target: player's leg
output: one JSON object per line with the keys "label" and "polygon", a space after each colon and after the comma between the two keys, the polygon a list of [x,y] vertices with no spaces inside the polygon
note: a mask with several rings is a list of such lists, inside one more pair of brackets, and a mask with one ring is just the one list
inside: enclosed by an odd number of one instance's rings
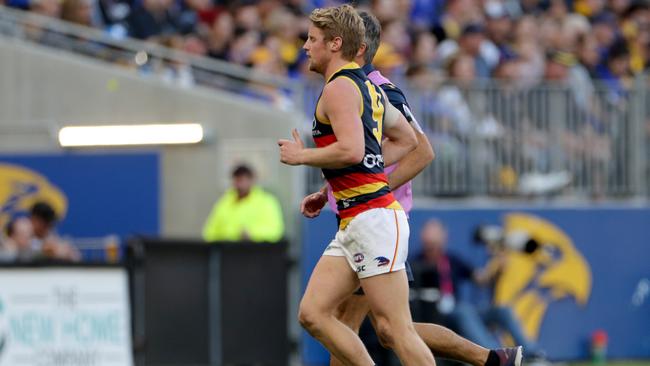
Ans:
{"label": "player's leg", "polygon": [[416,331],[426,344],[433,352],[436,356],[461,361],[476,366],[484,366],[488,360],[489,350],[461,337],[450,329],[439,325],[427,323],[413,323]]}
{"label": "player's leg", "polygon": [[373,209],[358,215],[350,224],[348,229],[351,240],[346,244],[346,251],[353,253],[353,262],[357,269],[357,273],[370,308],[375,317],[377,334],[384,344],[396,352],[403,365],[436,365],[432,353],[416,333],[412,322],[409,304],[409,291],[406,273],[404,269],[408,250],[409,225],[405,214],[402,210]]}
{"label": "player's leg", "polygon": [[299,320],[302,326],[315,338],[320,342],[333,354],[346,365],[363,366],[375,365],[358,336],[352,330],[335,318],[335,312],[343,300],[350,296],[358,286],[358,279],[345,258],[340,256],[330,256],[324,255],[319,261],[312,274],[300,305]]}
{"label": "player's leg", "polygon": [[[337,317],[339,320],[357,334],[363,322],[369,311],[369,306],[364,295],[355,293],[355,294],[346,299],[339,307]],[[330,366],[342,366],[345,365],[335,357],[331,355],[330,362]]]}
{"label": "player's leg", "polygon": [[408,299],[408,285],[404,269],[392,272],[360,279],[375,320],[375,327],[377,334],[383,345],[394,350],[403,365],[435,365],[435,361],[429,349],[416,332],[412,322]]}
{"label": "player's leg", "polygon": [[485,323],[496,325],[510,334],[516,343],[522,345],[524,352],[527,357],[539,358],[543,358],[544,353],[535,342],[531,340],[526,336],[520,323],[516,318],[511,308],[500,306],[493,306],[480,312],[481,316]]}
{"label": "player's leg", "polygon": [[[509,348],[490,350],[474,343],[460,336],[453,331],[447,328],[436,324],[426,323],[414,323],[415,330],[425,343],[432,351],[436,355],[440,357],[463,362],[475,366],[521,366],[521,351],[520,347]],[[376,321],[371,312],[368,315],[374,328]]]}

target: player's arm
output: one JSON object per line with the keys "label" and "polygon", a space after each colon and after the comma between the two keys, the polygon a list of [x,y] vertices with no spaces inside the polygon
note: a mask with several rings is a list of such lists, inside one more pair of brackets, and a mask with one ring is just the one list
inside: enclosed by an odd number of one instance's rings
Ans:
{"label": "player's arm", "polygon": [[403,95],[396,92],[390,94],[386,93],[391,104],[396,107],[407,120],[410,126],[415,133],[418,142],[417,147],[401,159],[397,167],[388,177],[389,185],[393,190],[397,188],[411,180],[416,176],[434,160],[435,154],[432,146],[408,107],[405,99]]}
{"label": "player's arm", "polygon": [[382,154],[384,158],[385,167],[394,164],[416,148],[418,142],[415,134],[413,130],[409,125],[405,117],[391,104],[386,104],[383,129],[383,135],[388,138],[382,143]]}
{"label": "player's arm", "polygon": [[320,213],[322,209],[328,201],[328,185],[324,184],[321,189],[316,192],[309,195],[304,198],[301,203],[300,208],[301,213],[306,217],[311,218],[317,217]]}
{"label": "player's arm", "polygon": [[393,190],[397,188],[411,180],[416,176],[434,160],[435,154],[431,145],[428,139],[424,133],[417,131],[412,127],[409,127],[414,130],[418,143],[417,147],[401,159],[396,169],[389,174],[388,179],[389,185]]}
{"label": "player's arm", "polygon": [[361,97],[358,90],[352,82],[345,78],[337,78],[325,86],[320,100],[322,111],[330,122],[337,141],[323,148],[305,148],[294,130],[294,141],[286,140],[277,141],[281,149],[281,161],[287,164],[294,165],[302,164],[320,168],[335,169],[344,168],[358,163],[364,159],[365,147],[363,125],[360,117]]}

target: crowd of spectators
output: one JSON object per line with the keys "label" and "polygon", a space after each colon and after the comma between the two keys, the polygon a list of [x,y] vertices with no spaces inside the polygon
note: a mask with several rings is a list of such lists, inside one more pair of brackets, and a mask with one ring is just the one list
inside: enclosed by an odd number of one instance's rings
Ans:
{"label": "crowd of spectators", "polygon": [[[628,157],[624,152],[631,132],[625,122],[633,116],[629,106],[636,75],[647,72],[650,66],[650,0],[357,0],[352,3],[375,14],[382,23],[382,41],[374,61],[375,66],[405,90],[415,102],[414,111],[425,126],[438,152],[439,164],[451,164],[445,173],[446,179],[466,176],[471,171],[482,171],[481,186],[496,183],[505,193],[517,191],[522,172],[549,173],[559,169],[568,170],[574,180],[590,181],[593,196],[607,195],[604,187],[610,185],[626,186],[626,172],[616,170]],[[308,15],[313,8],[340,4],[343,0],[0,0],[8,5],[102,30],[116,39],[130,37],[157,43],[170,48],[250,67],[252,71],[288,77],[314,86],[307,94],[305,111],[311,115],[321,80],[307,71],[305,54],[301,50],[309,25]],[[199,84],[220,86],[218,78],[186,63],[168,60],[155,65],[141,54],[135,63],[142,70],[154,71],[164,79],[183,87]],[[250,84],[238,92],[269,101],[281,107],[290,107],[292,102],[287,91],[262,85]],[[104,51],[98,44],[76,39],[67,47],[76,47],[80,41],[95,54]],[[470,154],[469,141],[477,138],[486,144],[473,149],[479,156]],[[566,86],[560,94],[554,89],[538,87],[548,82]],[[571,166],[551,167],[556,161],[570,161]],[[47,42],[60,45],[55,36],[46,34]],[[481,167],[469,166],[482,158],[487,162]],[[550,133],[553,128],[564,133]]]}
{"label": "crowd of spectators", "polygon": [[[381,21],[383,28],[382,43],[374,63],[390,76],[406,75],[424,86],[440,77],[453,76],[460,72],[467,78],[495,78],[513,79],[522,84],[533,84],[543,79],[556,80],[570,79],[578,83],[587,83],[590,77],[604,80],[615,88],[622,89],[625,78],[648,68],[650,53],[650,7],[646,0],[360,0],[351,3],[371,10]],[[298,77],[305,74],[304,55],[301,50],[309,24],[307,15],[314,7],[334,5],[347,1],[323,0],[1,0],[9,6],[30,10],[37,13],[104,30],[116,38],[130,37],[155,42],[192,53],[259,68],[272,73]]]}

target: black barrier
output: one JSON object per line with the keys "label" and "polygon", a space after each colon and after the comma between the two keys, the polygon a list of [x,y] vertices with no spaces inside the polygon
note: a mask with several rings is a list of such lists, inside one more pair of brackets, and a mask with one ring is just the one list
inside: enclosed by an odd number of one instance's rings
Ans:
{"label": "black barrier", "polygon": [[128,260],[131,268],[134,338],[136,365],[288,365],[289,343],[287,324],[287,278],[288,264],[285,243],[264,244],[254,243],[207,243],[188,240],[169,240],[139,238],[131,240]]}

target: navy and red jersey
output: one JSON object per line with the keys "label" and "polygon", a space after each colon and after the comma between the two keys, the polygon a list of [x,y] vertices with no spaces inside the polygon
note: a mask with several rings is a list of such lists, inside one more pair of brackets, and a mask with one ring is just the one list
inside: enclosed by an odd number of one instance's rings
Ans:
{"label": "navy and red jersey", "polygon": [[[332,188],[341,220],[339,228],[343,230],[355,216],[365,211],[376,208],[402,209],[390,190],[384,170],[384,163],[381,149],[382,127],[385,111],[384,105],[385,101],[379,87],[371,83],[364,72],[355,62],[344,65],[327,80],[327,84],[337,78],[347,78],[358,90],[362,101],[359,113],[364,131],[365,154],[362,161],[354,165],[340,169],[322,169],[323,175]],[[325,116],[319,116],[317,103],[313,124],[312,135],[317,148],[324,147],[337,141],[330,123]]]}

